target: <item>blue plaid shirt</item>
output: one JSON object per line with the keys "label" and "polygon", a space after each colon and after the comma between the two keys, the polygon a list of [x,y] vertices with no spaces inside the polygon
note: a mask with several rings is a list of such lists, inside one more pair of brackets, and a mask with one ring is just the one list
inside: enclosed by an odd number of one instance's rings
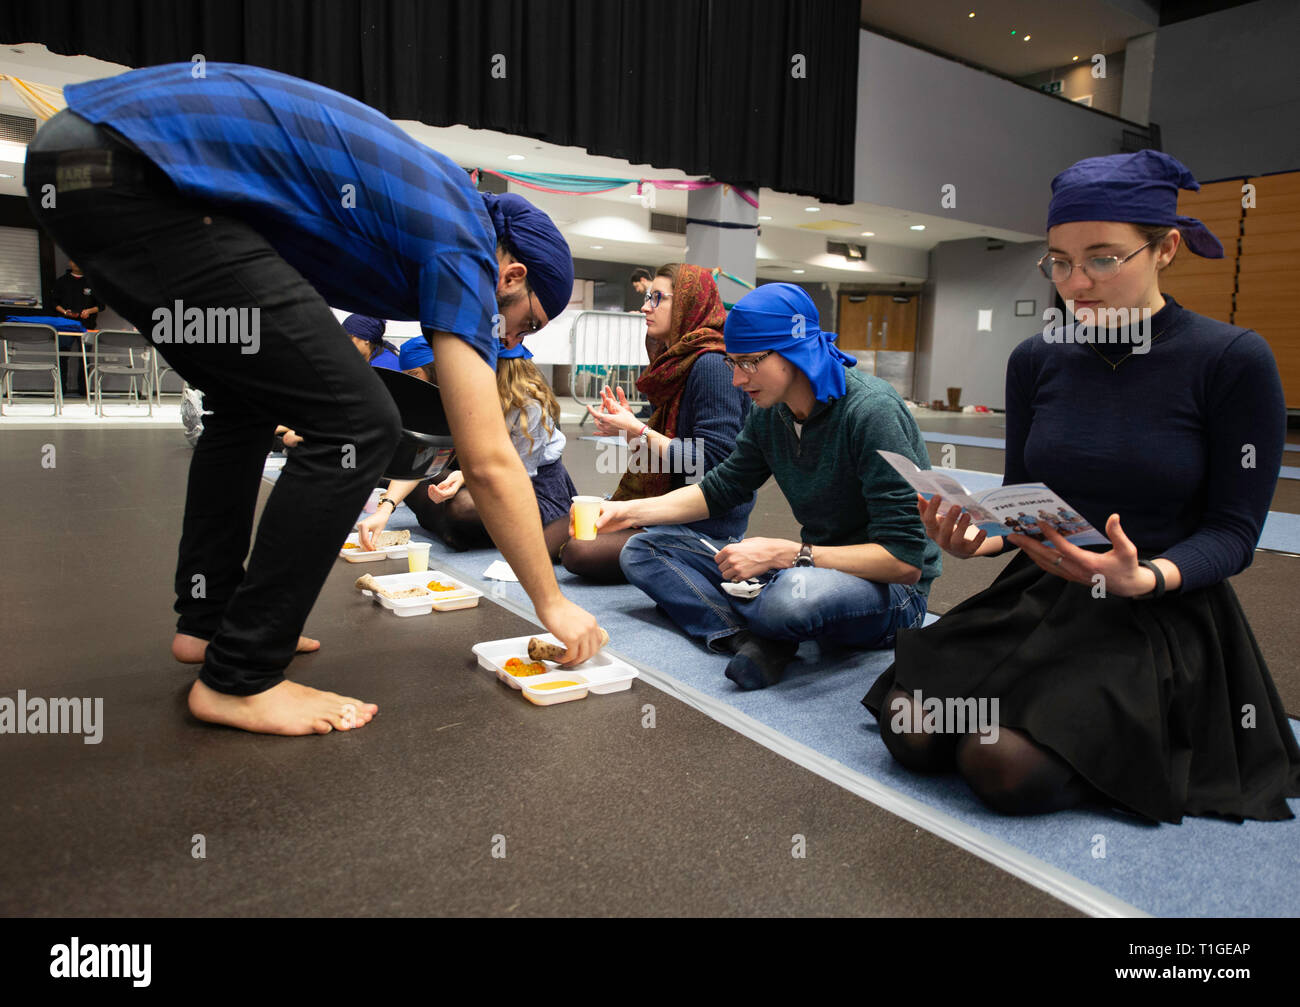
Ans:
{"label": "blue plaid shirt", "polygon": [[274,71],[236,64],[208,63],[201,77],[186,63],[145,68],[64,88],[68,107],[87,120],[115,128],[164,170],[181,192],[247,220],[334,307],[375,317],[418,321],[427,329],[457,334],[494,366],[498,343],[492,334],[497,268],[494,230],[481,198],[463,168],[413,139],[376,110],[329,89]]}

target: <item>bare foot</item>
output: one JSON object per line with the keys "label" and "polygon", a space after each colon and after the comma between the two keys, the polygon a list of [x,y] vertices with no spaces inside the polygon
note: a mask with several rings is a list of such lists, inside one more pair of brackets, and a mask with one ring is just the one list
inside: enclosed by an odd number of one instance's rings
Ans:
{"label": "bare foot", "polygon": [[319,690],[286,680],[264,692],[249,696],[238,696],[218,693],[197,679],[189,693],[188,707],[197,719],[259,733],[293,736],[329,733],[333,730],[349,730],[366,725],[378,711],[377,705]]}
{"label": "bare foot", "polygon": [[[185,634],[177,633],[173,639],[172,650],[173,656],[178,662],[188,664],[202,664],[209,641]],[[299,654],[313,652],[320,649],[320,641],[300,635],[296,650]]]}

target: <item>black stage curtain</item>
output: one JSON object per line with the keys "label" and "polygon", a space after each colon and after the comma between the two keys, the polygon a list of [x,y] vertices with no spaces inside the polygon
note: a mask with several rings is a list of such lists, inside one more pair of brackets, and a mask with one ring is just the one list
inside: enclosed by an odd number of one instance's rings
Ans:
{"label": "black stage curtain", "polygon": [[203,58],[265,66],[347,93],[396,119],[413,119],[432,125],[464,124],[586,148],[589,152],[750,186],[764,186],[843,204],[853,201],[859,18],[858,0],[382,0],[12,0],[0,7],[0,37],[6,45],[37,41],[60,54],[84,54],[134,67]]}

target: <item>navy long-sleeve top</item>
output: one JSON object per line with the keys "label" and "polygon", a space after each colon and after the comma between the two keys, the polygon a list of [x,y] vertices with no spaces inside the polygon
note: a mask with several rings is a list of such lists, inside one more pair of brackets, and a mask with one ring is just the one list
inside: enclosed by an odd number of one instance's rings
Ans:
{"label": "navy long-sleeve top", "polygon": [[[676,436],[668,447],[666,464],[673,475],[673,489],[698,481],[731,454],[751,406],[751,399],[745,392],[733,386],[731,373],[721,353],[709,352],[699,356],[688,374],[677,422]],[[720,538],[743,537],[757,494],[751,493],[748,498],[726,512],[689,525],[703,534]],[[694,473],[689,480],[684,473]]]}
{"label": "navy long-sleeve top", "polygon": [[1184,592],[1214,584],[1249,566],[1277,483],[1285,441],[1286,411],[1279,373],[1268,343],[1256,333],[1192,313],[1165,294],[1166,305],[1150,318],[1150,351],[1130,356],[1112,368],[1134,345],[1049,342],[1041,333],[1019,344],[1009,358],[1006,391],[1006,455],[1004,485],[1042,481],[1103,532],[1110,513],[1119,513],[1123,531],[1142,553],[1153,553],[1178,565]]}

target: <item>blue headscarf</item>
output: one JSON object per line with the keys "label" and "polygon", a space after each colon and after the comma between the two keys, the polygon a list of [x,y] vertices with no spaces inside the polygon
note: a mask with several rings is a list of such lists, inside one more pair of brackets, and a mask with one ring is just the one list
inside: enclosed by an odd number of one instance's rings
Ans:
{"label": "blue headscarf", "polygon": [[432,363],[435,358],[431,347],[424,337],[415,337],[407,340],[402,345],[399,352],[400,370],[409,370]]}
{"label": "blue headscarf", "polygon": [[497,236],[516,259],[528,267],[527,281],[549,319],[554,320],[567,306],[572,296],[574,281],[574,270],[569,246],[548,215],[520,196],[513,194],[480,193]]}
{"label": "blue headscarf", "polygon": [[383,320],[357,314],[351,314],[341,323],[344,330],[354,337],[374,343],[382,341],[387,323]]}
{"label": "blue headscarf", "polygon": [[805,374],[811,383],[816,400],[822,402],[844,396],[846,389],[845,368],[856,367],[857,360],[841,351],[834,345],[837,335],[820,331],[818,311],[809,296],[801,287],[784,283],[763,284],[739,300],[727,315],[724,330],[725,344],[729,354],[752,354],[774,350]]}
{"label": "blue headscarf", "polygon": [[514,359],[519,358],[532,359],[534,355],[520,342],[517,346],[512,349],[503,349],[498,351],[497,359]]}
{"label": "blue headscarf", "polygon": [[1184,165],[1168,154],[1149,149],[1134,153],[1089,158],[1080,161],[1063,171],[1053,180],[1047,227],[1074,221],[1112,221],[1136,224],[1177,227],[1190,251],[1205,258],[1224,258],[1222,244],[1200,220],[1177,214],[1178,189],[1199,191],[1200,185]]}

